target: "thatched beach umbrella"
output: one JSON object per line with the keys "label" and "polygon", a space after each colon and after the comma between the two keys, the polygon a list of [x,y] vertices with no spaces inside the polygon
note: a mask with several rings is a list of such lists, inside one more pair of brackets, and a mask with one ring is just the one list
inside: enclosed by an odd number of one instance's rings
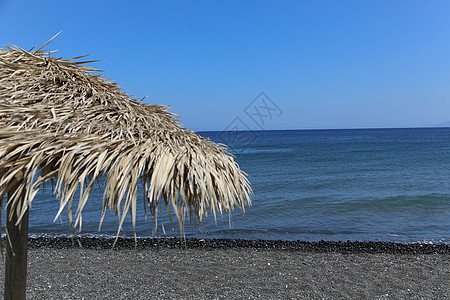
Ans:
{"label": "thatched beach umbrella", "polygon": [[[28,212],[38,190],[46,181],[54,180],[56,194],[59,200],[59,211],[55,212],[58,217],[66,207],[70,224],[81,229],[82,223],[82,210],[96,181],[106,177],[102,217],[109,206],[119,217],[119,232],[126,214],[130,212],[134,229],[138,200],[137,189],[138,183],[143,183],[144,199],[155,219],[160,205],[164,205],[169,213],[172,207],[182,232],[186,215],[201,222],[208,212],[212,214],[230,212],[236,206],[241,208],[250,203],[251,188],[245,175],[225,148],[180,126],[175,116],[164,106],[142,104],[120,90],[118,85],[92,73],[97,70],[85,66],[75,58],[65,60],[51,56],[52,52],[44,51],[42,47],[34,51],[27,51],[15,46],[0,49],[0,202],[7,194],[7,247],[5,289],[5,299],[25,298],[25,288],[28,224]],[[77,209],[73,214],[72,202],[77,189],[80,196]]]}

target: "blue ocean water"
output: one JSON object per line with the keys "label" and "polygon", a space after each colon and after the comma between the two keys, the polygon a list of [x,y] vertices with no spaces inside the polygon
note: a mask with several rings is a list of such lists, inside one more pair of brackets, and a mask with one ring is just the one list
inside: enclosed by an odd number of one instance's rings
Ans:
{"label": "blue ocean water", "polygon": [[[231,215],[218,216],[216,220],[210,215],[201,228],[191,223],[186,224],[186,237],[211,238],[272,239],[318,241],[323,240],[344,240],[443,243],[450,243],[450,128],[417,128],[412,129],[301,130],[275,131],[199,132],[215,141],[227,143],[242,169],[248,173],[254,190],[253,205],[246,209],[244,217],[239,209]],[[52,221],[58,210],[58,202],[48,189],[38,194],[33,203],[33,211],[30,217],[30,232],[36,235],[65,235],[71,233],[64,212],[62,218],[54,223]],[[100,233],[98,232],[103,192],[99,186],[92,194],[83,212],[83,224],[81,235],[115,235],[119,222],[112,213],[108,213]],[[153,224],[151,218],[145,220],[143,207],[138,216],[136,231],[138,237],[152,236]],[[165,236],[179,236],[176,224],[174,231],[162,207],[162,213],[157,222],[165,227]],[[133,237],[130,217],[119,235]],[[160,225],[155,236],[164,236]]]}

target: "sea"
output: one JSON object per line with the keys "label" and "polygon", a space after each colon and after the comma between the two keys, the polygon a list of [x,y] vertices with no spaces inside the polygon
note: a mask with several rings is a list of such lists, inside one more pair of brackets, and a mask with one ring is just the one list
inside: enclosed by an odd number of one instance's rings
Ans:
{"label": "sea", "polygon": [[[289,130],[198,132],[216,142],[226,143],[240,166],[247,174],[253,188],[252,206],[245,208],[245,215],[239,208],[229,214],[207,217],[202,226],[188,219],[183,236],[203,239],[212,238],[325,241],[386,241],[408,243],[450,243],[450,128],[408,128],[403,129]],[[134,237],[130,217],[126,220],[121,232],[117,232],[119,222],[112,212],[108,212],[100,232],[98,227],[101,214],[103,191],[101,184],[92,192],[84,211],[81,231],[73,231],[68,223],[65,211],[59,219],[54,220],[59,204],[50,187],[40,191],[33,202],[30,218],[30,236],[68,236],[79,235],[88,237],[111,236]],[[177,224],[172,225],[163,207],[159,216],[156,231],[151,216],[146,219],[143,203],[137,215],[136,237],[181,237]]]}

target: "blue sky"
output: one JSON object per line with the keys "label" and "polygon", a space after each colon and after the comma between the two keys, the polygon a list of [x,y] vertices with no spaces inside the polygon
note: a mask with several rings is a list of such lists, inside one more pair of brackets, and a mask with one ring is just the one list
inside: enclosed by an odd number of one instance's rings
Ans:
{"label": "blue sky", "polygon": [[139,98],[146,96],[146,103],[171,105],[171,111],[180,115],[181,122],[192,130],[222,130],[238,117],[252,129],[258,128],[243,111],[260,92],[265,92],[283,112],[264,123],[264,129],[411,127],[435,124],[450,120],[450,1],[359,1],[184,1],[38,1],[0,0],[0,45],[12,43],[25,48],[41,45],[58,32],[63,31],[47,48],[60,50],[59,54],[66,58],[90,53],[90,58],[103,60],[92,65],[105,71],[105,76],[114,80],[127,92]]}

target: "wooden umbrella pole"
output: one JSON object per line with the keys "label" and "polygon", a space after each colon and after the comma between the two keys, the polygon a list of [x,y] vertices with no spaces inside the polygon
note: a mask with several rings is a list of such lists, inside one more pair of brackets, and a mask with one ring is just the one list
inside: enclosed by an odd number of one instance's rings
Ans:
{"label": "wooden umbrella pole", "polygon": [[17,216],[14,212],[12,219],[9,218],[11,206],[8,206],[7,215],[7,234],[6,251],[5,274],[4,299],[7,300],[25,299],[26,295],[27,260],[28,238],[28,209],[25,213],[20,223],[16,226]]}

